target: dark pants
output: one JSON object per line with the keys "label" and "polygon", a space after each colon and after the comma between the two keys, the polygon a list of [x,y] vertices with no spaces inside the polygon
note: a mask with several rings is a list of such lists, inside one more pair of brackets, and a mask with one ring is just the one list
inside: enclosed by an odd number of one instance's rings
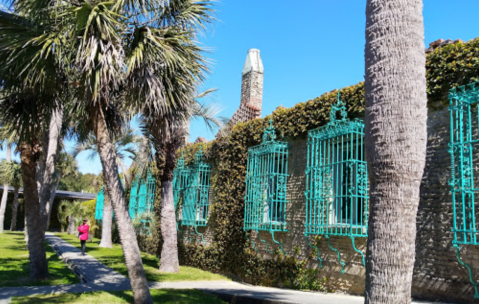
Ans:
{"label": "dark pants", "polygon": [[85,253],[86,247],[86,242],[85,240],[81,240],[82,255],[86,254]]}

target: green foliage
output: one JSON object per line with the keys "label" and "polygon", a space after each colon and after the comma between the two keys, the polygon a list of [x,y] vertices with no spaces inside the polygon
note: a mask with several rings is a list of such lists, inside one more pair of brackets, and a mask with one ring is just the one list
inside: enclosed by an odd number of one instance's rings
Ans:
{"label": "green foliage", "polygon": [[86,213],[85,215],[90,221],[91,223],[94,219],[95,217],[96,201],[96,197],[95,199],[87,201],[82,202],[82,204],[85,208],[86,209]]}
{"label": "green foliage", "polygon": [[89,193],[97,193],[99,190],[99,185],[100,181],[97,175],[88,173],[89,174],[83,174],[78,172],[77,174],[64,177],[60,181],[58,189],[68,191],[79,192],[83,191]]}
{"label": "green foliage", "polygon": [[15,161],[11,161],[3,160],[0,163],[0,182],[3,184],[8,184],[13,187],[17,189],[23,186],[21,168],[20,164]]}
{"label": "green foliage", "polygon": [[76,227],[80,225],[84,217],[87,217],[89,214],[89,209],[85,206],[79,201],[73,201],[73,202],[66,200],[62,200],[58,207],[58,219],[62,227],[62,232],[66,226],[70,223],[69,220],[73,219]]}
{"label": "green foliage", "polygon": [[[282,286],[298,289],[324,290],[324,279],[319,279],[319,271],[305,267],[315,254],[313,249],[308,259],[300,260],[296,258],[299,252],[296,248],[290,257],[278,254],[268,261],[264,259],[251,249],[243,230],[245,183],[248,148],[261,143],[263,130],[269,123],[270,116],[235,125],[229,134],[206,144],[190,145],[179,151],[178,156],[184,155],[186,163],[191,163],[200,145],[202,146],[206,160],[212,163],[212,186],[214,193],[214,200],[209,221],[213,234],[213,242],[206,247],[190,244],[185,245],[180,241],[179,247],[181,263],[216,272],[231,274],[243,280],[262,285],[273,286]],[[447,95],[450,88],[476,81],[479,74],[479,40],[473,40],[466,43],[458,43],[437,49],[426,56],[428,105],[437,109],[444,108],[447,104]],[[337,101],[337,90],[296,105],[291,108],[279,108],[272,114],[273,122],[279,140],[306,138],[308,131],[324,125],[328,122],[331,105]],[[364,83],[360,83],[340,89],[341,100],[346,103],[349,118],[360,118],[364,116]],[[185,237],[180,234],[179,241]]]}
{"label": "green foliage", "polygon": [[459,42],[439,48],[427,55],[426,66],[427,90],[430,106],[437,107],[443,107],[448,105],[448,94],[450,89],[459,86],[465,85],[479,80],[479,39],[475,39],[467,42]]}

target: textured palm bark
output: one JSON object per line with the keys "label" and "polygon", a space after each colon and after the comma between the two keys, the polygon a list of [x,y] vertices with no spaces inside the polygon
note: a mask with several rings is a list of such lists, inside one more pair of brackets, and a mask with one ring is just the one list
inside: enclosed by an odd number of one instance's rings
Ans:
{"label": "textured palm bark", "polygon": [[134,302],[138,304],[146,304],[153,303],[146,278],[134,229],[128,212],[126,199],[124,194],[119,175],[114,148],[111,142],[105,119],[101,108],[98,104],[91,108],[91,114],[94,132],[96,137],[99,154],[103,169],[103,174],[109,197],[110,197],[118,226],[119,234],[134,298]]}
{"label": "textured palm bark", "polygon": [[17,189],[14,189],[14,195],[12,209],[12,216],[10,228],[10,231],[14,231],[16,230],[17,214],[18,208],[18,204],[19,188],[15,188]]}
{"label": "textured palm bark", "polygon": [[76,227],[76,220],[75,216],[71,215],[69,216],[68,217],[68,222],[67,233],[71,235],[76,235],[78,233]]}
{"label": "textured palm bark", "polygon": [[365,303],[411,303],[411,287],[415,255],[416,217],[419,201],[419,191],[425,163],[427,132],[426,126],[427,114],[424,33],[422,10],[422,0],[368,0],[366,14],[365,83],[366,116],[365,123],[365,143],[370,183],[370,208],[367,246]]}
{"label": "textured palm bark", "polygon": [[60,179],[61,181],[61,176],[59,176],[59,177],[55,179],[54,184],[52,188],[49,200],[49,204],[46,205],[45,211],[47,214],[46,223],[46,227],[45,231],[48,231],[50,223],[52,210],[53,209],[54,199],[59,185]]}
{"label": "textured palm bark", "polygon": [[[4,183],[3,188],[3,192],[1,201],[0,206],[0,233],[3,233],[4,229],[4,225],[6,206],[7,205],[8,193],[9,185]],[[7,143],[6,159],[7,161],[11,161],[11,144]]]}
{"label": "textured palm bark", "polygon": [[99,246],[100,247],[108,248],[112,248],[112,208],[111,201],[110,199],[105,185],[104,188],[104,199],[103,214],[102,227],[101,240]]}
{"label": "textured palm bark", "polygon": [[40,194],[40,202],[42,209],[42,218],[45,232],[48,228],[49,216],[51,213],[51,208],[50,199],[55,182],[54,173],[55,175],[55,165],[58,159],[59,153],[59,143],[61,132],[63,116],[63,109],[60,107],[53,111],[50,122],[48,132],[48,143],[45,158],[42,183]]}
{"label": "textured palm bark", "polygon": [[[172,185],[173,177],[173,172],[176,162],[176,151],[183,145],[184,134],[181,129],[177,129],[168,142],[162,145],[159,145],[155,148],[163,154],[164,163],[157,163],[158,171],[161,172],[161,208],[160,213],[161,215],[160,226],[163,242],[160,259],[160,265],[159,270],[163,272],[178,273],[179,271],[178,245],[177,241],[176,216],[174,206],[174,202]],[[156,133],[156,138],[160,138],[160,135]]]}
{"label": "textured palm bark", "polygon": [[163,272],[174,273],[178,273],[179,271],[178,248],[177,243],[176,222],[174,205],[173,200],[173,188],[172,181],[162,181],[161,184],[162,189],[161,196],[161,230],[163,241],[159,270]]}
{"label": "textured palm bark", "polygon": [[44,246],[44,235],[38,193],[36,177],[35,171],[38,159],[41,152],[41,147],[38,142],[34,140],[31,144],[23,141],[19,146],[21,161],[22,176],[24,191],[24,202],[28,239],[27,243],[28,247],[30,263],[30,277],[35,280],[44,280],[48,278],[48,266]]}

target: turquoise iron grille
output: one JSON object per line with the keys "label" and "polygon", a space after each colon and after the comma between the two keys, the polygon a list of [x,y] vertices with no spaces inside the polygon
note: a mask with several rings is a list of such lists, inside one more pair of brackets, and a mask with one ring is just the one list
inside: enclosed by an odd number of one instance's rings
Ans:
{"label": "turquoise iron grille", "polygon": [[139,189],[138,200],[137,217],[138,217],[145,212],[147,204],[147,184],[143,182],[142,184],[141,182]]}
{"label": "turquoise iron grille", "polygon": [[211,166],[204,161],[201,146],[200,150],[196,153],[194,162],[188,169],[189,176],[185,185],[184,196],[184,202],[182,212],[182,225],[187,226],[206,226],[207,222],[209,207],[209,198],[210,182]]}
{"label": "turquoise iron grille", "polygon": [[145,212],[150,213],[154,212],[153,211],[154,202],[155,198],[156,190],[156,179],[150,174],[152,173],[148,173],[147,184],[147,207],[145,211]]}
{"label": "turquoise iron grille", "polygon": [[132,183],[130,194],[129,211],[130,218],[135,218],[137,212],[138,204],[138,192],[139,180],[137,179],[135,179]]}
{"label": "turquoise iron grille", "polygon": [[153,212],[153,206],[155,197],[156,183],[155,178],[151,176],[151,172],[148,172],[147,180],[143,179],[137,178],[133,181],[131,189],[130,196],[129,213],[131,218],[139,217],[143,214]]}
{"label": "turquoise iron grille", "polygon": [[[330,116],[330,122],[325,126],[308,132],[308,150],[306,176],[306,208],[305,233],[306,237],[318,235],[323,235],[327,238],[329,246],[329,236],[349,236],[352,240],[354,249],[364,257],[363,253],[356,249],[354,242],[354,237],[367,237],[368,195],[367,164],[365,160],[363,139],[364,135],[364,122],[358,119],[352,121],[348,119],[344,103],[340,102],[338,94],[338,101],[336,105],[332,105]],[[339,262],[344,268],[344,264],[340,259],[340,252],[330,246],[338,255]],[[337,111],[340,111],[340,119],[336,118]]]}
{"label": "turquoise iron grille", "polygon": [[184,161],[184,156],[178,159],[176,167],[173,173],[174,178],[173,179],[173,187],[174,203],[175,211],[178,213],[179,206],[181,205],[181,201],[183,197],[183,194],[187,184],[188,184],[189,170],[185,168]]}
{"label": "turquoise iron grille", "polygon": [[286,196],[288,173],[288,144],[285,142],[276,141],[275,131],[270,120],[270,126],[265,129],[263,136],[263,142],[259,145],[249,148],[248,153],[246,183],[244,230],[287,231],[286,214],[285,210],[287,202]]}
{"label": "turquoise iron grille", "polygon": [[452,242],[453,246],[456,250],[457,257],[461,265],[465,266],[468,270],[470,280],[474,287],[475,291],[475,299],[479,298],[478,288],[477,284],[473,278],[471,269],[469,265],[461,260],[460,255],[460,249],[459,245],[478,245],[478,230],[476,222],[476,216],[475,195],[478,194],[479,188],[476,188],[474,177],[477,172],[477,157],[479,146],[479,135],[478,128],[479,118],[477,110],[477,105],[479,101],[479,83],[472,83],[466,87],[464,86],[458,88],[452,89],[449,96],[450,101],[451,129],[451,141],[449,147],[449,151],[451,155],[451,173],[452,177],[449,182],[451,188],[453,212],[453,228],[454,238]]}
{"label": "turquoise iron grille", "polygon": [[96,201],[95,218],[97,220],[102,220],[103,218],[103,212],[104,200],[104,196],[103,185],[100,189],[100,190],[97,195]]}

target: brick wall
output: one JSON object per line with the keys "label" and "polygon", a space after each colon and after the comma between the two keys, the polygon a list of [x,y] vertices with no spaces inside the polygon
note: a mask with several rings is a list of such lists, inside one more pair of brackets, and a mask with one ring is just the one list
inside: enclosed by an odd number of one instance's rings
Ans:
{"label": "brick wall", "polygon": [[[446,109],[428,114],[428,137],[426,166],[421,189],[421,198],[417,221],[416,258],[412,290],[414,298],[465,303],[474,303],[472,286],[469,281],[467,270],[458,263],[455,252],[452,247],[452,208],[448,182],[450,175],[450,157],[448,151],[450,120],[449,111]],[[305,173],[307,153],[306,146],[307,140],[289,140],[290,150],[288,165],[289,174],[287,196],[289,201],[286,219],[290,227],[289,232],[275,232],[275,238],[283,243],[285,254],[292,254],[298,245],[300,249],[300,259],[309,256],[312,250],[308,245],[304,232],[305,204]],[[325,238],[321,239],[318,247],[322,261],[321,276],[327,278],[327,285],[331,289],[359,295],[364,291],[365,270],[359,253],[355,252],[350,237],[330,237],[331,246],[339,250],[342,261],[346,263],[343,275],[336,253],[329,248]],[[469,263],[479,279],[479,246],[466,246],[461,251],[461,256],[465,262]],[[273,256],[267,252],[265,243],[261,242],[254,232],[252,237],[260,255],[267,260]],[[273,252],[281,247],[273,242],[269,232],[261,231],[259,236],[268,243],[269,250]],[[214,231],[214,221],[210,221],[209,227],[197,228],[199,232],[204,233],[205,239],[211,242]],[[366,238],[356,238],[356,247],[364,253],[366,249]],[[319,262],[311,262],[309,267],[318,268]]]}

